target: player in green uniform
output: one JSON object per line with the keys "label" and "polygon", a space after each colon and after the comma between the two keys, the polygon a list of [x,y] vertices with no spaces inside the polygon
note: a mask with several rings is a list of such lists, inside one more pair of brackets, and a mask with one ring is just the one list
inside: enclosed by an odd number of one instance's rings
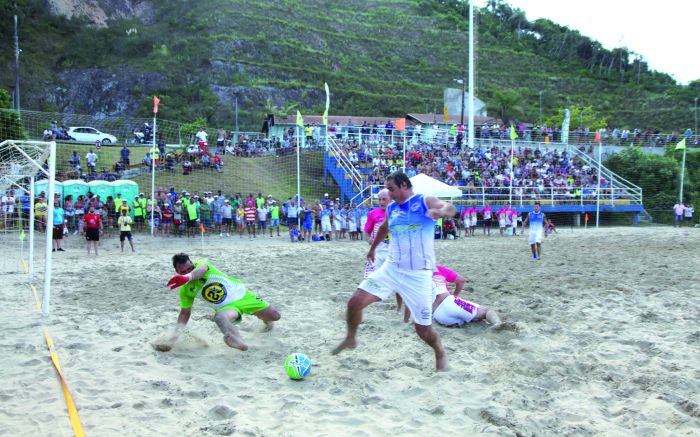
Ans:
{"label": "player in green uniform", "polygon": [[272,328],[272,323],[280,319],[280,313],[268,303],[255,295],[242,284],[240,280],[224,274],[206,260],[191,261],[188,255],[181,253],[173,256],[172,261],[177,274],[171,278],[167,285],[172,289],[179,288],[181,308],[178,318],[176,332],[170,339],[168,344],[160,346],[160,350],[169,350],[177,339],[180,333],[189,320],[194,299],[198,296],[215,310],[214,320],[224,335],[224,341],[228,346],[245,351],[248,347],[241,337],[238,329],[233,323],[245,314],[255,315],[264,322],[268,330]]}

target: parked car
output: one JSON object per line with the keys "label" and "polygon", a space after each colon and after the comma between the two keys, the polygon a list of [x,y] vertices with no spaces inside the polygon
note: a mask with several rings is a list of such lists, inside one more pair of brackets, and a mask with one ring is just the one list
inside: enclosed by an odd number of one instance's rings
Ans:
{"label": "parked car", "polygon": [[103,144],[117,143],[117,138],[110,134],[104,133],[93,127],[70,127],[68,130],[68,135],[73,138],[78,142],[85,143],[94,143],[99,140]]}

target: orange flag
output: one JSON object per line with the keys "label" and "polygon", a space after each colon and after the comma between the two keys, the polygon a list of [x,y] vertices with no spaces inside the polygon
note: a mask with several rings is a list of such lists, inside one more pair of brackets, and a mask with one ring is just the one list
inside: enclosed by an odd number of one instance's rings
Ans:
{"label": "orange flag", "polygon": [[596,130],[595,141],[597,143],[599,143],[601,140],[600,130]]}
{"label": "orange flag", "polygon": [[405,118],[401,118],[401,119],[396,120],[394,124],[395,124],[395,129],[398,131],[404,131],[406,128],[406,120]]}
{"label": "orange flag", "polygon": [[585,215],[585,222],[589,221],[589,216],[587,212]]}
{"label": "orange flag", "polygon": [[153,110],[154,114],[158,112],[158,106],[160,102],[160,99],[156,96],[154,96],[154,108]]}
{"label": "orange flag", "polygon": [[205,233],[205,229],[203,225],[203,224],[200,223],[199,228],[200,228],[200,232],[203,233]]}

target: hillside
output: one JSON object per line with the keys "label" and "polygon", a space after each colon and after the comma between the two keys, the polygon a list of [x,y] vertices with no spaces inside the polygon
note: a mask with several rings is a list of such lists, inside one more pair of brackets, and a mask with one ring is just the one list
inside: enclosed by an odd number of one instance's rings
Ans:
{"label": "hillside", "polygon": [[[466,24],[463,7],[457,0],[263,0],[259,1],[225,0],[158,2],[147,0],[115,0],[71,1],[17,0],[16,6],[0,5],[0,21],[11,24],[13,13],[20,16],[22,106],[27,109],[120,116],[149,114],[153,93],[162,97],[161,117],[185,122],[203,114],[212,125],[233,125],[233,100],[238,96],[241,127],[257,131],[263,112],[297,103],[304,113],[323,111],[323,82],[328,82],[332,93],[332,113],[395,116],[409,112],[442,111],[442,90],[463,74],[466,54]],[[514,90],[524,111],[519,118],[536,123],[539,112],[539,94],[542,90],[545,119],[565,106],[590,106],[611,125],[669,130],[692,126],[692,100],[700,89],[700,81],[681,87],[666,75],[648,70],[644,62],[634,61],[625,48],[609,51],[575,31],[544,20],[529,23],[520,12],[497,0],[479,11],[476,94],[489,105],[495,103],[497,91]],[[0,86],[10,89],[14,82],[13,69],[0,70]],[[0,53],[4,65],[13,65],[13,47],[6,43]],[[12,41],[12,26],[0,27],[4,41]]]}

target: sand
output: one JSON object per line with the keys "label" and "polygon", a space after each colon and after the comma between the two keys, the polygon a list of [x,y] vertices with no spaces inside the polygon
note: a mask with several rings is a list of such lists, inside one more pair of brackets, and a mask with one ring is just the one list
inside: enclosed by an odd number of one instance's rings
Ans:
{"label": "sand", "polygon": [[[171,274],[170,256],[182,250],[201,257],[200,240],[137,238],[137,253],[118,253],[116,238],[102,242],[101,256],[88,258],[76,236],[67,241],[67,252],[56,255],[51,317],[43,321],[37,314],[25,275],[8,267],[3,275],[0,348],[3,382],[0,386],[0,435],[71,436],[63,396],[41,335],[41,326],[48,326],[88,436],[212,435],[323,436],[406,435],[700,435],[700,232],[696,229],[647,228],[611,228],[599,230],[565,229],[545,241],[542,261],[531,260],[525,237],[482,237],[437,243],[438,260],[469,278],[467,298],[497,310],[505,320],[517,324],[518,331],[494,331],[479,323],[462,328],[438,328],[448,353],[450,372],[435,373],[432,353],[400,319],[393,303],[375,304],[366,311],[357,349],[333,357],[329,351],[344,337],[344,305],[361,278],[366,242],[291,243],[282,238],[252,242],[216,237],[206,238],[206,254],[219,268],[238,277],[283,313],[273,332],[263,332],[262,322],[249,316],[239,325],[250,349],[245,353],[227,347],[211,318],[212,312],[197,301],[186,335],[168,352],[155,351],[152,344],[174,327],[178,311],[178,296],[163,285]],[[311,377],[301,383],[289,380],[282,369],[285,356],[302,351],[314,361]],[[5,249],[5,265],[17,254]]]}

